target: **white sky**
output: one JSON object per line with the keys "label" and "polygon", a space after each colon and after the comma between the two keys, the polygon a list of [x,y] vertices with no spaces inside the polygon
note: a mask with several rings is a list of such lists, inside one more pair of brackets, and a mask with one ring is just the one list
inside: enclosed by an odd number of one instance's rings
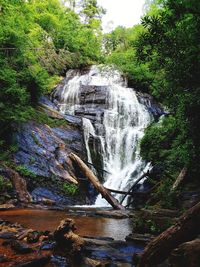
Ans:
{"label": "white sky", "polygon": [[[104,31],[108,31],[113,29],[114,28],[119,25],[127,27],[130,27],[140,22],[140,18],[143,14],[143,6],[145,2],[145,0],[98,0],[98,4],[104,7],[107,11],[106,15],[103,16],[103,27]],[[112,21],[113,23],[110,22]]]}

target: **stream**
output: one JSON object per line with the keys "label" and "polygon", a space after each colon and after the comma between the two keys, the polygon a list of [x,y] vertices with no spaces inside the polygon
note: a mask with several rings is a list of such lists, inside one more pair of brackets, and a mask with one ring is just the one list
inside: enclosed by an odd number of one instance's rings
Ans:
{"label": "stream", "polygon": [[73,218],[77,227],[77,234],[82,236],[99,237],[110,237],[116,240],[124,240],[127,235],[131,233],[131,223],[130,219],[118,219],[98,217],[93,217],[77,215],[73,215],[63,211],[31,209],[15,209],[13,210],[1,211],[0,215],[1,219],[7,220],[14,223],[17,222],[21,224],[25,227],[35,229],[33,230],[46,231],[44,230],[54,231],[59,224],[62,219],[69,218]]}

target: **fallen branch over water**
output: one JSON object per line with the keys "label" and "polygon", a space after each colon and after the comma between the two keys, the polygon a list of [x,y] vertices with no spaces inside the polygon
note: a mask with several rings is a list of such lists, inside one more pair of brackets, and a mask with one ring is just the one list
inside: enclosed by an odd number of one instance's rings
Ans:
{"label": "fallen branch over water", "polygon": [[126,208],[120,204],[117,199],[116,199],[110,194],[109,190],[104,187],[99,181],[98,179],[85,163],[76,155],[73,153],[72,152],[69,156],[69,157],[72,161],[72,162],[76,163],[82,172],[84,176],[88,178],[89,181],[93,184],[97,191],[101,194],[104,199],[106,199],[109,204],[115,209],[119,210],[123,210]]}
{"label": "fallen branch over water", "polygon": [[125,199],[134,189],[134,188],[141,180],[149,175],[149,171],[147,171],[147,172],[143,174],[140,178],[139,177],[131,187],[127,193],[125,194],[120,203],[121,205]]}

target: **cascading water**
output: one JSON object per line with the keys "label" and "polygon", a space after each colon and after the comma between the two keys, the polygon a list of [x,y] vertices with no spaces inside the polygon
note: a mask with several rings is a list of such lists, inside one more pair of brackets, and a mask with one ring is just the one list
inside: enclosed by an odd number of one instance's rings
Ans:
{"label": "cascading water", "polygon": [[[140,156],[140,152],[139,143],[144,134],[144,130],[148,126],[152,119],[152,115],[148,111],[144,105],[139,102],[135,91],[131,88],[127,88],[123,79],[118,71],[107,68],[102,69],[102,70],[95,66],[93,66],[89,72],[85,74],[79,74],[71,78],[69,78],[62,91],[61,96],[61,101],[60,110],[64,113],[76,114],[76,111],[81,108],[80,103],[82,89],[87,90],[87,86],[105,87],[103,92],[106,98],[106,108],[103,109],[103,119],[97,116],[96,120],[104,126],[100,127],[97,127],[97,123],[93,122],[86,118],[83,119],[84,138],[89,162],[92,162],[89,144],[89,136],[98,137],[100,141],[103,160],[103,167],[107,172],[104,176],[105,181],[104,185],[108,188],[119,190],[128,190],[141,173],[149,168],[149,164],[145,163]],[[100,206],[108,206],[107,202],[102,199],[101,196],[98,196],[95,205]],[[87,109],[96,109],[92,100],[87,105]],[[72,73],[68,73],[68,77],[73,76]],[[115,195],[119,199],[121,195]]]}

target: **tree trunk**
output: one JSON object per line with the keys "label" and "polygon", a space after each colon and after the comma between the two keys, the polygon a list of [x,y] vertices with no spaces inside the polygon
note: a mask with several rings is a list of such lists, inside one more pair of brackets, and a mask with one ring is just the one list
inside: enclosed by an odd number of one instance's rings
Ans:
{"label": "tree trunk", "polygon": [[185,242],[190,241],[196,237],[200,232],[200,227],[199,229],[200,221],[200,202],[197,204],[182,215],[176,224],[168,229],[162,233],[148,244],[141,256],[140,262],[138,267],[154,267],[158,264],[162,262],[168,257],[172,250],[176,248],[181,244]]}
{"label": "tree trunk", "polygon": [[182,183],[186,177],[187,173],[187,168],[183,168],[177,178],[172,187],[172,190],[176,190]]}
{"label": "tree trunk", "polygon": [[114,198],[106,188],[100,183],[98,179],[94,174],[80,158],[76,155],[72,153],[69,156],[70,159],[78,165],[85,177],[87,177],[92,184],[93,184],[97,191],[101,194],[103,198],[105,198],[110,205],[115,209],[121,210],[125,209],[118,201],[118,200]]}

